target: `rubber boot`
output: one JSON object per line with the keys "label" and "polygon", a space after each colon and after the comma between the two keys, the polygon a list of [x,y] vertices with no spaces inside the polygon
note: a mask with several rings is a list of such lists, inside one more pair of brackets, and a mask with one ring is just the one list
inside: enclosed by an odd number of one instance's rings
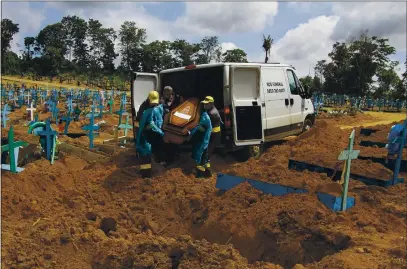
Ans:
{"label": "rubber boot", "polygon": [[205,167],[201,166],[197,165],[199,166],[196,166],[196,178],[201,178],[205,176],[206,171]]}
{"label": "rubber boot", "polygon": [[140,171],[142,178],[151,178],[152,176],[152,170],[151,168],[149,169],[144,169],[140,170]]}
{"label": "rubber boot", "polygon": [[212,177],[212,173],[210,169],[206,168],[204,173],[204,177],[207,178]]}

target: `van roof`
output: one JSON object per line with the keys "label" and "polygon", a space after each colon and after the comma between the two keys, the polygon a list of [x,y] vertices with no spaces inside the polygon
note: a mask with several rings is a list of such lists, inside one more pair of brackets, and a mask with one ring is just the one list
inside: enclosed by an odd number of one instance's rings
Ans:
{"label": "van roof", "polygon": [[[290,67],[296,69],[292,66],[287,64],[275,63],[263,63],[259,62],[241,63],[234,63],[227,62],[225,63],[214,63],[206,64],[190,65],[192,66],[196,66],[190,69],[201,68],[217,67],[222,66],[266,66],[285,67]],[[181,67],[164,70],[159,73],[167,73],[184,70],[189,68],[185,67]]]}

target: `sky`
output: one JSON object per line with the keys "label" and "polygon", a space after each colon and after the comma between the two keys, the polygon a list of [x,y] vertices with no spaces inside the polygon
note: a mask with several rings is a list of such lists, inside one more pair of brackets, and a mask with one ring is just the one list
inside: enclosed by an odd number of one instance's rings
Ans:
{"label": "sky", "polygon": [[369,34],[389,39],[390,44],[396,48],[397,53],[390,58],[400,62],[397,72],[401,75],[405,70],[404,64],[406,57],[406,14],[407,6],[406,2],[98,2],[33,2],[2,2],[2,19],[8,18],[19,24],[20,30],[12,42],[12,50],[17,53],[22,49],[24,37],[37,35],[40,30],[47,25],[58,22],[66,15],[76,15],[86,19],[97,19],[106,27],[112,27],[117,31],[125,20],[135,21],[139,27],[147,29],[147,41],[185,39],[190,42],[197,42],[206,36],[218,35],[223,50],[241,48],[247,53],[249,62],[264,62],[264,52],[262,48],[262,36],[270,34],[274,41],[269,62],[279,62],[294,65],[299,76],[313,75],[316,62],[323,59],[327,59],[334,43],[344,41],[353,36],[358,36],[361,30],[369,29]]}

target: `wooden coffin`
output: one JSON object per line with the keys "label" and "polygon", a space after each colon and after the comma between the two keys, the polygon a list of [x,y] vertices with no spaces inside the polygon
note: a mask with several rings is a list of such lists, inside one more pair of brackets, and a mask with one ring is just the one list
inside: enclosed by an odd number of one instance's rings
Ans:
{"label": "wooden coffin", "polygon": [[199,124],[200,116],[200,104],[198,98],[190,98],[178,106],[169,113],[166,114],[164,118],[163,129],[165,133],[164,138],[163,138],[165,142],[175,144],[181,144],[185,142],[188,136],[188,132]]}

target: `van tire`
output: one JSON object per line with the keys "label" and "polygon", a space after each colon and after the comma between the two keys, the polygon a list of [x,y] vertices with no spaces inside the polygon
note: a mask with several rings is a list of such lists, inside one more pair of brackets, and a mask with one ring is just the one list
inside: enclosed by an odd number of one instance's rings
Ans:
{"label": "van tire", "polygon": [[236,152],[236,159],[243,162],[248,160],[251,158],[253,158],[257,160],[260,159],[261,156],[263,152],[263,145],[259,144],[261,145],[257,145],[247,146],[240,150]]}
{"label": "van tire", "polygon": [[306,118],[304,122],[303,127],[302,133],[303,133],[309,130],[313,125],[311,119],[307,118]]}

